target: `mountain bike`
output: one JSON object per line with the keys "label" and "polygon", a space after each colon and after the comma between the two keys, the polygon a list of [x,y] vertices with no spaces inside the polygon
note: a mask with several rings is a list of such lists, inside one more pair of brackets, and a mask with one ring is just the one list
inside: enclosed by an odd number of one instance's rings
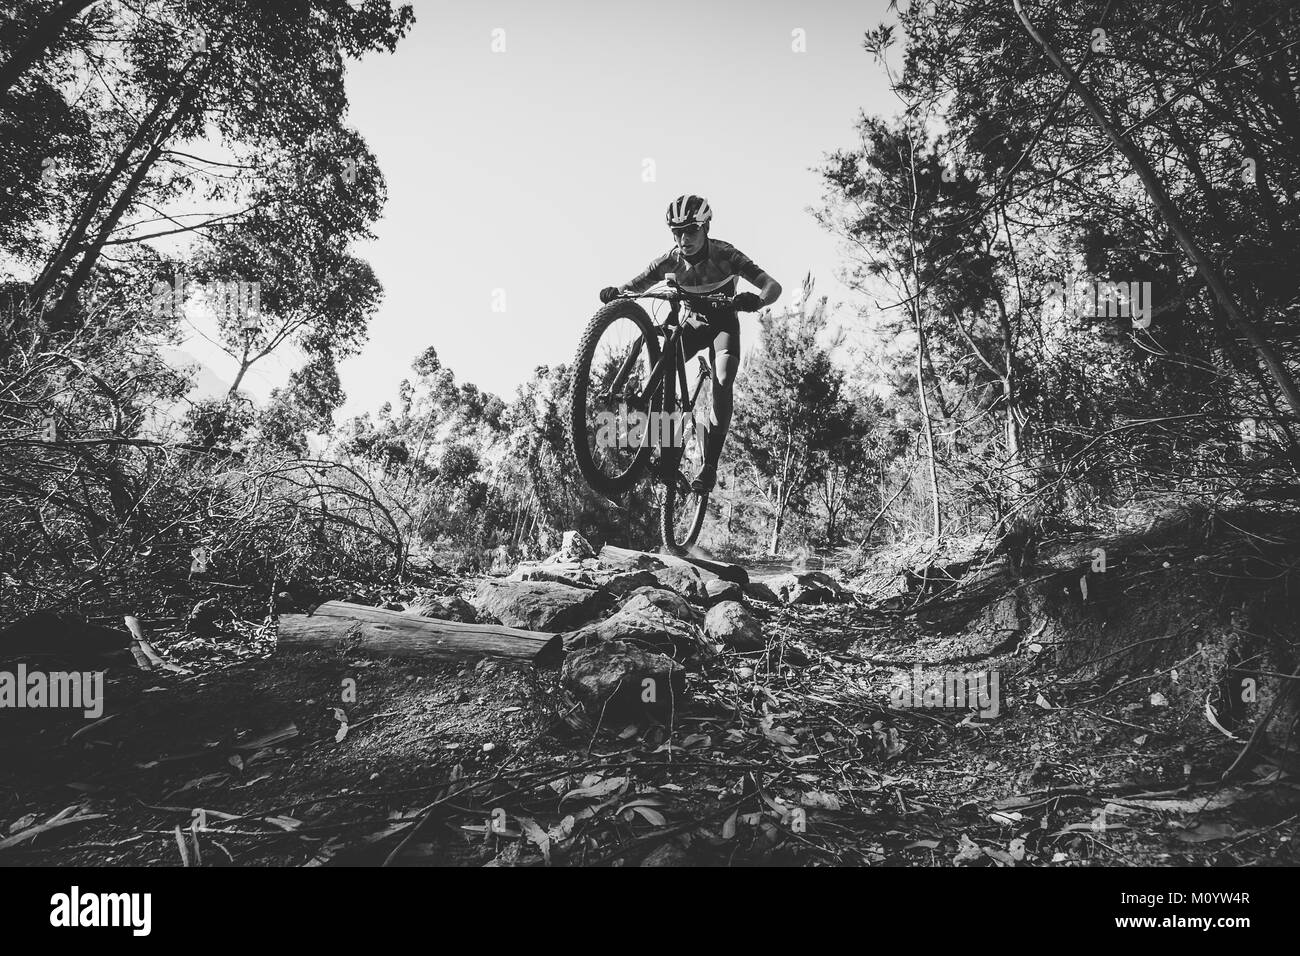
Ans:
{"label": "mountain bike", "polygon": [[[602,307],[589,322],[576,352],[570,404],[570,429],[573,452],[581,474],[594,490],[613,500],[630,490],[649,469],[662,487],[659,524],[662,543],[667,552],[680,555],[696,543],[707,512],[709,493],[696,494],[691,488],[691,478],[704,462],[704,430],[696,409],[709,409],[711,400],[699,401],[711,381],[710,367],[702,355],[694,383],[689,382],[681,313],[683,304],[702,321],[711,309],[730,306],[729,294],[694,294],[681,289],[670,276],[662,288],[639,294],[623,294]],[[657,325],[637,299],[659,300],[670,304],[666,319]],[[645,428],[634,427],[643,415]]]}

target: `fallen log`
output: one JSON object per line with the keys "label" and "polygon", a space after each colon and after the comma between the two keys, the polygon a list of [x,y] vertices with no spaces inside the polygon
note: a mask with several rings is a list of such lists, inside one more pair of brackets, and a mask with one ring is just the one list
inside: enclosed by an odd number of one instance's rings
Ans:
{"label": "fallen log", "polygon": [[461,660],[488,657],[527,661],[539,667],[559,663],[564,654],[561,636],[496,625],[471,624],[420,617],[401,612],[337,601],[321,604],[312,614],[286,614],[280,616],[278,642],[281,647],[326,647],[350,640],[357,641],[362,649],[384,656],[445,660]]}
{"label": "fallen log", "polygon": [[743,586],[750,582],[746,569],[738,565],[686,556],[676,556],[665,553],[653,553],[621,548],[606,544],[602,549],[599,556],[601,560],[616,564],[637,566],[638,559],[652,558],[668,566],[692,565],[697,568],[710,573],[725,581],[730,581]]}

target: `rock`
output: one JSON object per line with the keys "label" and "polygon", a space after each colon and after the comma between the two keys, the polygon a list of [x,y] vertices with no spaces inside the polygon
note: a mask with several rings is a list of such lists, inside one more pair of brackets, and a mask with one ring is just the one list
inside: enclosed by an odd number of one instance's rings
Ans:
{"label": "rock", "polygon": [[624,603],[624,607],[631,605],[634,599],[643,598],[650,604],[681,620],[693,623],[700,623],[702,619],[701,612],[690,604],[679,594],[673,591],[654,586],[640,587],[633,592],[628,601]]}
{"label": "rock", "polygon": [[652,572],[646,569],[629,571],[622,571],[609,574],[597,574],[596,579],[597,584],[612,594],[617,595],[625,595],[645,587],[655,587],[658,583]]}
{"label": "rock", "polygon": [[[623,642],[667,653],[677,659],[686,659],[699,653],[703,648],[703,634],[692,618],[692,612],[679,595],[657,589],[644,589],[629,599],[619,611],[605,620],[593,623],[564,637],[566,651],[613,642]],[[677,616],[680,611],[686,612],[684,617]]]}
{"label": "rock", "polygon": [[728,649],[741,651],[760,650],[766,647],[766,641],[759,623],[744,605],[736,601],[722,601],[710,609],[705,618],[704,627],[707,636],[716,643],[720,643]]}
{"label": "rock", "polygon": [[438,597],[433,595],[422,595],[417,597],[404,608],[404,613],[437,619],[466,623],[476,623],[478,618],[476,608],[468,602],[457,596]]}
{"label": "rock", "polygon": [[662,720],[681,710],[686,702],[685,668],[668,657],[622,642],[612,642],[567,654],[561,673],[561,683],[592,719],[621,724],[647,717]]}
{"label": "rock", "polygon": [[563,532],[561,548],[554,557],[559,561],[581,561],[595,557],[596,552],[579,532],[572,530]]}
{"label": "rock", "polygon": [[849,593],[830,575],[823,571],[809,571],[805,572],[787,574],[772,580],[771,586],[780,599],[788,604],[813,604],[836,603],[849,600]]}
{"label": "rock", "polygon": [[675,591],[691,601],[703,601],[705,593],[705,581],[698,569],[688,565],[664,567],[654,572],[655,581],[662,587]]}
{"label": "rock", "polygon": [[743,590],[745,595],[752,600],[770,603],[779,603],[780,599],[768,584],[761,582],[752,582],[744,586]]}
{"label": "rock", "polygon": [[506,626],[553,633],[575,629],[593,618],[609,606],[609,599],[601,592],[551,582],[486,580],[477,589],[473,603],[481,614],[489,614]]}
{"label": "rock", "polygon": [[740,585],[733,582],[716,579],[705,582],[705,602],[712,605],[725,600],[738,601],[743,599],[743,591]]}

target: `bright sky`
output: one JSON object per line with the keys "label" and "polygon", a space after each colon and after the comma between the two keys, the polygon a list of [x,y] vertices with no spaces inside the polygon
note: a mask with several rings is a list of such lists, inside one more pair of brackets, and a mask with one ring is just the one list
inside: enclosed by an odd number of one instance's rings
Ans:
{"label": "bright sky", "polygon": [[[857,111],[893,113],[897,105],[862,42],[864,32],[887,17],[887,0],[660,0],[654,3],[596,0],[415,0],[416,25],[396,51],[348,64],[349,119],[369,142],[388,181],[389,200],[374,241],[356,250],[371,262],[387,292],[364,351],[340,368],[350,416],[392,399],[414,356],[431,344],[458,378],[509,398],[537,365],[568,362],[603,286],[626,282],[671,244],[662,213],[669,200],[684,191],[705,194],[716,211],[712,234],[738,246],[794,295],[809,268],[833,302],[849,295],[835,279],[836,243],[804,210],[820,201],[821,186],[812,169],[830,149],[853,144]],[[756,320],[742,316],[743,334],[752,342]],[[492,311],[497,289],[504,293],[505,312]],[[807,52],[793,52],[797,30],[802,30]]]}

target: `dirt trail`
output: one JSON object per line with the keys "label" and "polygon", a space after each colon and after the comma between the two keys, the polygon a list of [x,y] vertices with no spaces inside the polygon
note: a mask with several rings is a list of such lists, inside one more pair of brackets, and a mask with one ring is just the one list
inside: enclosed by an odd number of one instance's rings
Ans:
{"label": "dirt trail", "polygon": [[[1173,623],[1172,594],[1205,591],[1194,575],[1206,562],[1159,551],[1110,566],[1126,576],[1109,591],[1093,588],[1097,605],[1048,600],[1061,572],[1046,568],[1037,586],[1002,578],[939,595],[863,596],[846,603],[792,606],[749,600],[768,640],[764,651],[711,653],[690,667],[687,698],[674,703],[668,720],[601,727],[569,705],[553,671],[483,662],[462,665],[372,660],[352,651],[276,654],[273,622],[236,622],[209,639],[163,637],[158,645],[193,676],[112,668],[108,675],[106,720],[86,731],[84,720],[35,710],[11,715],[0,768],[0,862],[12,865],[102,864],[301,865],[600,865],[817,864],[959,865],[1296,864],[1300,787],[1283,775],[1288,744],[1260,745],[1225,783],[1263,711],[1206,719],[1209,625],[1171,683],[1165,660],[1133,657],[1128,677],[1100,665],[1080,669],[1075,641],[1123,622],[1110,647],[1142,641],[1125,613],[1162,614],[1162,627]],[[952,703],[941,696],[959,677],[995,696]],[[480,578],[443,578],[432,590],[471,598]],[[72,822],[14,841],[69,808]],[[393,587],[363,595],[377,605],[402,593]],[[1127,662],[1138,646],[1110,658]]]}

